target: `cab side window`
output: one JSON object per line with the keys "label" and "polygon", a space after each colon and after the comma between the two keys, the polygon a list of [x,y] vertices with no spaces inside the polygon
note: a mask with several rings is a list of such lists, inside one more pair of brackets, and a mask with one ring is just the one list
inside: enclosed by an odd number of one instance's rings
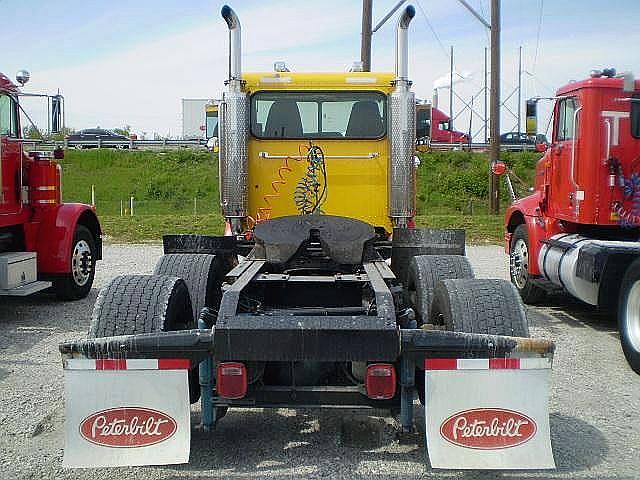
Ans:
{"label": "cab side window", "polygon": [[578,106],[577,102],[575,98],[565,98],[567,99],[560,100],[558,104],[556,130],[556,141],[563,141],[573,139],[575,136],[576,125],[574,125],[575,111],[577,110]]}
{"label": "cab side window", "polygon": [[18,130],[16,112],[16,105],[13,99],[6,95],[0,95],[0,135],[7,135],[10,137],[18,138]]}
{"label": "cab side window", "polygon": [[632,96],[631,107],[631,133],[633,137],[637,139],[640,138],[640,94],[636,94]]}

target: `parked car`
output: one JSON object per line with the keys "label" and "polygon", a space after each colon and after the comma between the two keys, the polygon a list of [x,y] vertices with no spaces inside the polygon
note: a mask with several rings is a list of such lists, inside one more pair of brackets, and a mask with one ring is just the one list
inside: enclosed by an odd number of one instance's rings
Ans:
{"label": "parked car", "polygon": [[545,151],[549,144],[545,134],[529,135],[525,133],[509,132],[501,135],[500,140],[501,144],[508,145],[535,145],[537,151]]}
{"label": "parked car", "polygon": [[[98,148],[98,139],[100,142],[127,141],[131,140],[126,136],[115,133],[105,129],[95,128],[93,129],[85,129],[67,136],[65,139],[71,142],[83,141],[96,143],[84,144],[77,144],[72,146],[77,149],[90,148]],[[111,144],[107,143],[106,145],[100,145],[105,148],[129,148],[129,144]]]}

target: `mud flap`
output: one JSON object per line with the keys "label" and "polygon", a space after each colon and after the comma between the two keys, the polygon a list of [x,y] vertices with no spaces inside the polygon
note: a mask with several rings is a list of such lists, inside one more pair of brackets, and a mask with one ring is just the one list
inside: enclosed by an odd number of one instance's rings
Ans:
{"label": "mud flap", "polygon": [[188,384],[189,360],[174,359],[149,360],[145,359],[115,360],[69,359],[64,361],[66,418],[65,423],[65,445],[63,467],[99,467],[153,465],[188,463],[190,450],[190,410]]}
{"label": "mud flap", "polygon": [[497,358],[493,359],[426,359],[425,364],[425,391],[426,441],[431,467],[439,469],[551,469],[555,467],[550,441],[548,405],[551,365],[551,358]]}

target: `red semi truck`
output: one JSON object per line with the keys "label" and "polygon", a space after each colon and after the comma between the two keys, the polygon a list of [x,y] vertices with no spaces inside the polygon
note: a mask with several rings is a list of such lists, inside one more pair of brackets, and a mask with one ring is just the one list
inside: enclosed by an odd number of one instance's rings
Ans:
{"label": "red semi truck", "polygon": [[427,103],[417,103],[416,108],[417,142],[422,145],[428,138],[431,143],[469,143],[469,137],[467,134],[451,129],[451,119],[447,114]]}
{"label": "red semi truck", "polygon": [[[24,94],[6,75],[0,74],[0,296],[24,296],[52,287],[59,298],[70,300],[85,297],[90,291],[94,277],[96,261],[102,258],[101,229],[94,207],[82,204],[62,202],[61,169],[57,160],[64,156],[62,148],[51,151],[26,151],[21,122],[19,101],[22,96],[46,98],[48,111],[52,114],[50,130],[53,134],[62,127],[63,98],[59,95]],[[24,86],[30,75],[22,70],[15,79]]]}
{"label": "red semi truck", "polygon": [[506,249],[510,256],[510,278],[527,303],[541,302],[551,287],[560,287],[573,296],[587,303],[617,314],[622,349],[633,370],[640,372],[640,84],[631,74],[617,75],[613,69],[592,72],[590,78],[563,86],[556,92],[552,144],[537,164],[533,194],[515,201],[506,211]]}

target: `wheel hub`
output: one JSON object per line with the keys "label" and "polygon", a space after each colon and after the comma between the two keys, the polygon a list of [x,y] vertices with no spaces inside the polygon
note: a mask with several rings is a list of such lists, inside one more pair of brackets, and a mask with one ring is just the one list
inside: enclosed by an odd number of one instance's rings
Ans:
{"label": "wheel hub", "polygon": [[625,327],[629,341],[634,349],[635,351],[640,351],[640,281],[636,281],[628,292],[624,317]]}
{"label": "wheel hub", "polygon": [[528,248],[526,242],[522,239],[518,239],[515,243],[510,256],[510,267],[511,277],[516,286],[520,289],[524,288],[528,279],[528,263],[529,265]]}
{"label": "wheel hub", "polygon": [[91,250],[88,244],[85,240],[80,240],[75,244],[71,259],[71,270],[74,281],[78,286],[84,286],[89,280],[91,276],[93,266],[92,259]]}

